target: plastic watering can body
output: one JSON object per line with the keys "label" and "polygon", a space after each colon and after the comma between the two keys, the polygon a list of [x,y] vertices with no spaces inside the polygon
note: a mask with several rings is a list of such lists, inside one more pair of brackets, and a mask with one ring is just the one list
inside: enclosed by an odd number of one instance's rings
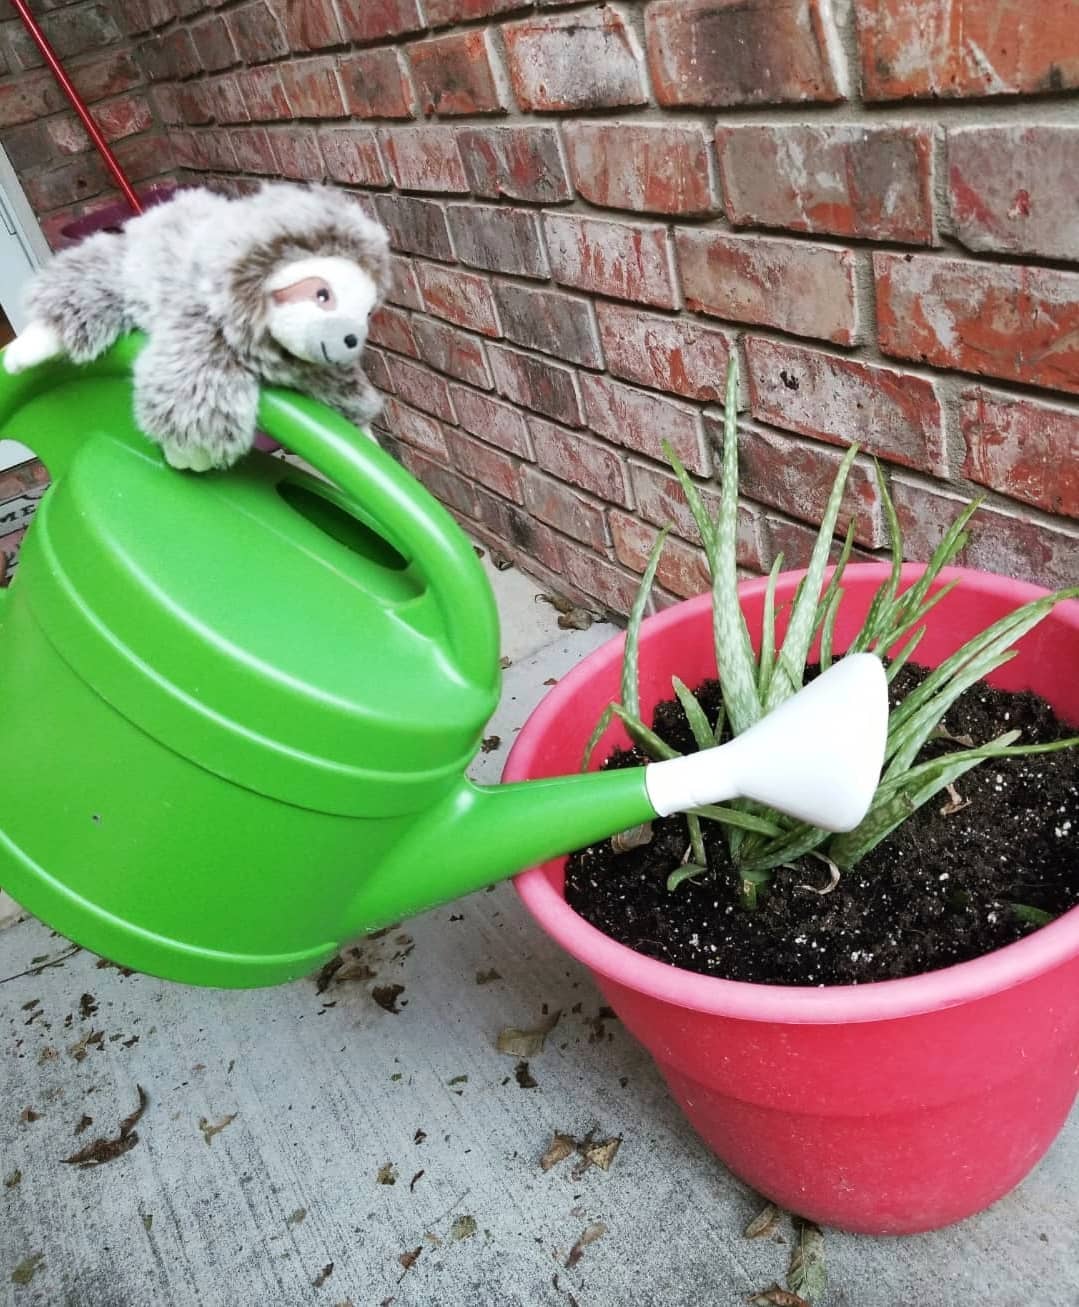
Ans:
{"label": "plastic watering can body", "polygon": [[[498,624],[491,590],[469,541],[441,506],[391,458],[338,415],[290,391],[264,391],[259,426],[329,478],[328,482],[256,453],[228,473],[190,476],[173,472],[133,423],[130,374],[142,341],[133,335],[87,368],[59,362],[16,377],[0,376],[0,433],[35,448],[53,477],[25,541],[16,580],[0,597],[0,736],[11,774],[0,789],[0,884],[50,925],[113,960],[172,979],[215,985],[266,985],[307,973],[349,938],[516,871],[541,854],[563,851],[563,835],[534,785],[483,791],[462,779],[499,695]],[[588,829],[643,821],[649,813],[639,778],[614,780],[610,822],[597,819],[594,794],[577,805]],[[514,789],[529,789],[531,800],[514,812]]]}
{"label": "plastic watering can body", "polygon": [[776,804],[798,819],[847,830],[864,814],[879,774],[886,730],[886,684],[880,662],[868,655],[847,659],[729,745],[642,767],[483,788],[464,779],[499,695],[499,631],[492,592],[470,542],[446,511],[398,464],[337,413],[289,391],[265,389],[259,408],[259,426],[321,473],[321,478],[255,452],[227,473],[177,474],[134,425],[130,376],[142,339],[131,335],[89,367],[54,362],[13,377],[0,372],[0,435],[20,440],[41,455],[53,478],[24,541],[18,575],[0,598],[0,745],[9,764],[0,794],[0,885],[54,928],[116,962],[182,982],[228,986],[270,985],[308,973],[351,938],[652,818],[741,795]]}

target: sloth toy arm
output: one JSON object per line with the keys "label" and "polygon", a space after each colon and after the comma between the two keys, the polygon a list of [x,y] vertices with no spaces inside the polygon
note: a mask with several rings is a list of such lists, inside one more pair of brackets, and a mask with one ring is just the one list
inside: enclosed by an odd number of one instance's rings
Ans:
{"label": "sloth toy arm", "polygon": [[196,313],[164,315],[155,325],[152,336],[135,363],[135,417],[143,431],[162,445],[167,462],[175,468],[199,472],[231,466],[249,450],[254,440],[259,391],[257,378],[229,351],[216,325]]}

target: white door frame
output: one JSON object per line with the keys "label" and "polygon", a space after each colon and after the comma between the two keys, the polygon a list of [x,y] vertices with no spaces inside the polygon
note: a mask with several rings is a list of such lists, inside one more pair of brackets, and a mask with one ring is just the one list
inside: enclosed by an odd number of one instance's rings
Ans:
{"label": "white door frame", "polygon": [[[9,270],[24,261],[26,278],[51,257],[51,251],[15,172],[5,152],[0,146],[0,241],[12,242],[15,247],[7,263]],[[13,285],[5,274],[0,280],[0,307],[17,333],[27,324],[22,298],[23,280]],[[14,441],[0,440],[0,472],[32,458],[32,452]]]}

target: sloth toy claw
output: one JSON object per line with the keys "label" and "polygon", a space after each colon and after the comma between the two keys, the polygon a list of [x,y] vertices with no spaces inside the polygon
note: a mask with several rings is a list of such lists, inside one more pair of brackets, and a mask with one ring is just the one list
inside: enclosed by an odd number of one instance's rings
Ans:
{"label": "sloth toy claw", "polygon": [[230,199],[206,190],[189,190],[129,221],[121,233],[100,233],[57,255],[35,279],[27,302],[33,320],[2,354],[5,369],[14,373],[62,354],[81,364],[99,356],[126,330],[141,328],[150,338],[135,364],[135,417],[143,431],[161,444],[171,466],[198,471],[231,466],[249,450],[255,438],[259,381],[288,386],[327,403],[361,426],[377,415],[381,402],[360,366],[369,316],[388,289],[390,271],[387,235],[347,194],[330,189],[271,182],[249,197]]}

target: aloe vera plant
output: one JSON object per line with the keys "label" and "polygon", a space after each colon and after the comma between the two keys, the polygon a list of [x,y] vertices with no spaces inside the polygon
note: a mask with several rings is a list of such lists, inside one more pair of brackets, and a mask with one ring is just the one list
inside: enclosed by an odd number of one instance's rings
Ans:
{"label": "aloe vera plant", "polygon": [[[855,830],[837,836],[745,801],[689,813],[687,858],[668,880],[669,890],[708,870],[701,821],[721,822],[743,905],[752,910],[777,869],[809,854],[825,860],[836,875],[853,867],[923,804],[986,760],[1045,752],[1079,744],[1079,736],[1040,746],[1017,743],[1018,732],[921,762],[920,750],[937,733],[944,715],[961,694],[1016,656],[1015,645],[1063,600],[1079,596],[1079,587],[1058,591],[1019,608],[986,628],[930,673],[890,715],[884,773],[867,816]],[[716,514],[711,516],[695,484],[669,445],[664,450],[681,485],[704,548],[712,584],[714,653],[724,701],[720,719],[713,727],[694,693],[675,676],[672,686],[699,749],[717,743],[726,722],[737,736],[801,688],[810,652],[819,635],[819,663],[826,668],[835,656],[834,634],[843,596],[842,579],[854,543],[852,523],[827,586],[824,581],[848,475],[859,448],[852,445],[838,468],[807,569],[794,597],[782,644],[777,643],[775,588],[783,557],[776,558],[767,583],[759,651],[754,651],[737,595],[735,552],[738,487],[738,363],[732,354],[726,384],[721,494]],[[889,657],[889,681],[916,653],[930,611],[958,584],[954,581],[930,593],[941,572],[968,544],[967,525],[982,501],[969,504],[945,534],[916,583],[902,590],[903,534],[880,466],[875,471],[890,536],[891,569],[872,599],[862,625],[843,654],[868,651]],[[634,744],[656,760],[678,754],[641,720],[637,670],[640,628],[669,528],[655,542],[632,609],[625,645],[619,701],[605,710],[586,748],[584,767],[613,719],[621,721]]]}

